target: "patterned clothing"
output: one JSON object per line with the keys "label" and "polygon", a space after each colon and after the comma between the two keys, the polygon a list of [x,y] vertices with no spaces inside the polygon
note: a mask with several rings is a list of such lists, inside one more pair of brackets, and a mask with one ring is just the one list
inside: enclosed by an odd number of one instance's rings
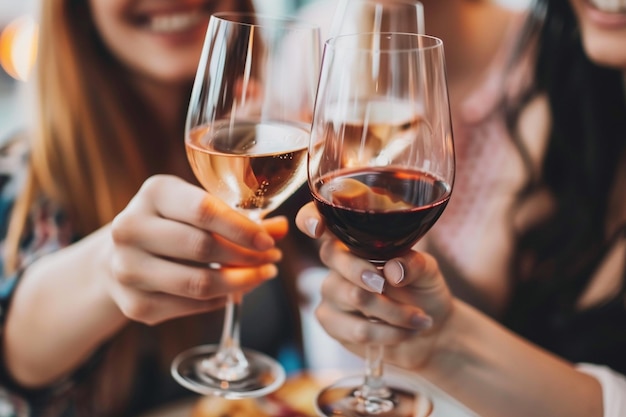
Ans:
{"label": "patterned clothing", "polygon": [[[68,245],[73,241],[70,225],[63,213],[49,202],[41,199],[33,209],[21,243],[19,255],[20,270],[41,257]],[[0,150],[0,250],[4,251],[5,239],[12,207],[26,179],[28,161],[28,144],[24,134],[17,134],[4,143]],[[15,385],[3,366],[0,373],[0,417],[51,416],[71,415],[56,412],[52,414],[37,411],[41,402],[54,397],[62,398],[72,383],[71,379],[63,381],[47,389],[28,392]],[[5,315],[20,275],[20,271],[7,277],[3,272],[0,280],[0,323],[4,323]],[[4,258],[0,258],[0,270],[4,272]]]}
{"label": "patterned clothing", "polygon": [[451,198],[442,216],[419,244],[421,248],[435,255],[440,261],[440,266],[452,290],[466,301],[491,314],[497,314],[498,307],[494,307],[494,299],[505,300],[509,289],[506,281],[515,237],[510,224],[509,213],[516,203],[518,194],[526,182],[524,162],[515,144],[505,120],[503,100],[505,94],[514,98],[528,84],[530,71],[526,61],[513,71],[507,71],[506,67],[512,50],[526,16],[522,12],[513,19],[506,37],[490,63],[483,78],[460,103],[452,103],[452,109],[456,164],[455,181]]}

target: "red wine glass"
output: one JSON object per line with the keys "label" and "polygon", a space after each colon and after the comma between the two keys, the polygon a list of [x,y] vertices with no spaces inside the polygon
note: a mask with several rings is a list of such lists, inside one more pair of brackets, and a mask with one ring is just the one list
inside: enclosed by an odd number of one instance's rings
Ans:
{"label": "red wine glass", "polygon": [[[378,32],[337,36],[327,41],[325,45],[308,155],[308,182],[314,201],[328,228],[356,255],[370,261],[381,269],[387,260],[405,253],[433,226],[447,205],[454,183],[455,161],[443,45],[439,38],[412,33]],[[429,416],[429,399],[411,386],[383,375],[383,346],[368,346],[366,360],[367,368],[364,376],[341,381],[321,391],[317,399],[318,412],[326,416]]]}
{"label": "red wine glass", "polygon": [[[211,16],[190,100],[185,132],[185,146],[190,164],[197,179],[206,190],[253,220],[258,221],[275,209],[306,182],[306,158],[316,85],[318,80],[320,52],[319,27],[293,19],[246,13],[223,12]],[[243,294],[229,294],[225,315],[224,327],[219,345],[201,345],[180,353],[174,360],[171,367],[172,376],[184,387],[201,394],[210,394],[232,399],[263,396],[279,388],[285,380],[285,371],[277,361],[264,354],[240,346],[240,311]],[[295,55],[303,64],[303,69],[295,74],[288,64]],[[211,264],[206,267],[219,268],[223,266]]]}

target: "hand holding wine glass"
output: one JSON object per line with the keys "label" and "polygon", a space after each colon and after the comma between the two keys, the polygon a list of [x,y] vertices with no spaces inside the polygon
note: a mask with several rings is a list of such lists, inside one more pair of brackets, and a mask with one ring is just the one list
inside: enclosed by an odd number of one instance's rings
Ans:
{"label": "hand holding wine glass", "polygon": [[[211,17],[190,101],[185,134],[185,145],[190,164],[198,180],[205,189],[252,220],[259,221],[281,204],[306,181],[306,154],[319,62],[319,30],[316,26],[293,19],[232,12],[215,14]],[[172,374],[178,382],[189,389],[202,394],[212,394],[230,398],[256,397],[268,394],[281,386],[286,376],[281,364],[261,353],[242,349],[239,340],[239,319],[242,294],[230,294],[226,308],[224,328],[219,346],[198,346],[178,355],[172,365]],[[294,74],[287,63],[293,55],[304,62],[304,70]],[[214,264],[206,267],[219,268],[225,265]]]}
{"label": "hand holding wine glass", "polygon": [[[435,223],[445,208],[451,195],[455,170],[454,151],[442,41],[436,38],[418,34],[383,32],[337,36],[326,42],[312,128],[308,162],[309,186],[317,208],[324,219],[327,228],[355,254],[380,268],[388,259],[405,254]],[[413,416],[419,398],[411,387],[389,382],[383,378],[382,346],[371,346],[368,350],[366,375],[360,381],[352,379],[342,381],[322,391],[318,397],[318,406],[323,415],[376,415]],[[374,289],[383,294],[384,287]]]}

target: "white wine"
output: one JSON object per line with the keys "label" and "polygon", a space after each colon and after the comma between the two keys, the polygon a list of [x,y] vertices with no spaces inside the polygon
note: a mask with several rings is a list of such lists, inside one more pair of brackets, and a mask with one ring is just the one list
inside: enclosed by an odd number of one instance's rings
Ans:
{"label": "white wine", "polygon": [[224,201],[232,207],[243,210],[257,211],[260,216],[275,209],[300,187],[306,181],[306,158],[309,135],[309,130],[302,125],[275,123],[237,122],[232,126],[228,120],[197,128],[190,132],[186,142],[187,155],[195,175],[206,190]]}
{"label": "white wine", "polygon": [[[319,131],[314,132],[314,142],[323,146],[312,147],[313,160],[315,165],[320,162],[317,153],[324,152],[326,160],[330,159],[334,163],[339,163],[344,167],[349,168],[354,166],[402,164],[402,161],[412,156],[406,152],[419,140],[426,141],[428,136],[432,135],[432,129],[418,112],[419,109],[404,101],[389,101],[372,99],[368,101],[356,102],[349,107],[331,106],[326,111],[326,122],[322,124]],[[336,162],[333,158],[339,158]]]}

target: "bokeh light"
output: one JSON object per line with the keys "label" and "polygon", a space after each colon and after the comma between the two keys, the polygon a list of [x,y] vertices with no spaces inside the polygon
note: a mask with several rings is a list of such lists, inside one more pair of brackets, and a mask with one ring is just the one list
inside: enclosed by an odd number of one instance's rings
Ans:
{"label": "bokeh light", "polygon": [[26,81],[36,60],[38,28],[36,21],[33,17],[26,15],[17,18],[10,22],[0,34],[0,66],[12,77],[21,81]]}

